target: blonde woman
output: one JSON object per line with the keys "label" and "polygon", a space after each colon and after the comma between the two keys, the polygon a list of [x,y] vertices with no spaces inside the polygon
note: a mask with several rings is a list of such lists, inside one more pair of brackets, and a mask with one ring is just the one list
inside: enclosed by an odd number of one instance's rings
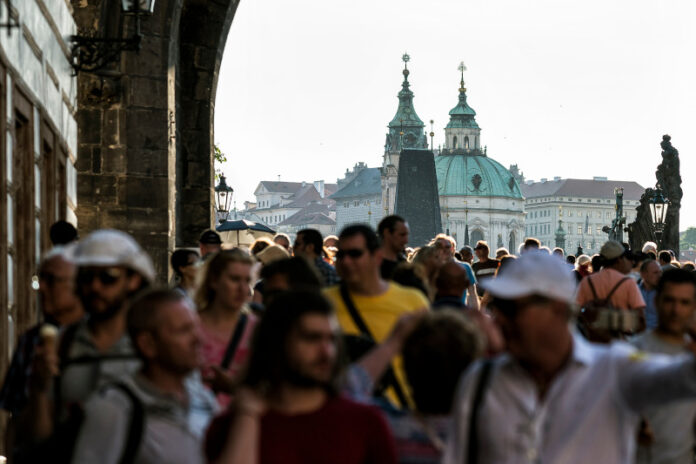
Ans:
{"label": "blonde woman", "polygon": [[229,401],[229,393],[241,368],[249,355],[249,347],[254,327],[259,320],[246,307],[250,295],[251,273],[254,260],[247,252],[239,248],[221,251],[212,257],[206,264],[200,286],[196,295],[196,302],[199,309],[203,339],[202,352],[204,364],[203,375],[211,387],[218,395],[218,399],[224,407]]}

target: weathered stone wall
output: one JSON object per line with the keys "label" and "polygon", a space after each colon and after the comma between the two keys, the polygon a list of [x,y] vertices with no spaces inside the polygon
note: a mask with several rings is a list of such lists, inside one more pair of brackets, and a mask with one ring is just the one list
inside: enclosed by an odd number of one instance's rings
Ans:
{"label": "weathered stone wall", "polygon": [[[82,235],[97,228],[111,227],[124,230],[132,234],[151,254],[162,280],[166,280],[169,254],[175,246],[194,246],[200,232],[212,224],[212,166],[213,114],[217,77],[227,34],[238,2],[234,0],[158,0],[153,16],[142,19],[141,31],[144,35],[140,53],[123,52],[121,62],[99,75],[80,73],[79,78],[78,106],[79,200],[78,218]],[[81,34],[113,33],[114,11],[104,16],[101,0],[72,0],[77,24]],[[123,19],[127,35],[133,30],[133,22],[131,17]],[[109,17],[108,27],[100,17]]]}

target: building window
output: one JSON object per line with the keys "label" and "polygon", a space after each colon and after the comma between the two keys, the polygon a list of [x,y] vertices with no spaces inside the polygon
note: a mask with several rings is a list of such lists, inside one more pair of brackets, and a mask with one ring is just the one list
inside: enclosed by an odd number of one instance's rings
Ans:
{"label": "building window", "polygon": [[457,138],[455,135],[452,140],[452,145],[453,149],[456,149],[457,147]]}
{"label": "building window", "polygon": [[358,207],[360,202],[358,201],[354,201],[354,206],[357,207]]}
{"label": "building window", "polygon": [[582,233],[582,231],[583,229],[581,225],[579,226],[578,227],[578,234],[581,235]]}
{"label": "building window", "polygon": [[468,150],[469,148],[469,140],[468,136],[465,136],[464,143],[464,148]]}

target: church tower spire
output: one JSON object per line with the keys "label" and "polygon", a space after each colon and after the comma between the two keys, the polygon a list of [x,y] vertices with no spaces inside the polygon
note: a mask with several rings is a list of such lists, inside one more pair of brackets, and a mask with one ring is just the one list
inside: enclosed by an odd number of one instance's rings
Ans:
{"label": "church tower spire", "polygon": [[407,67],[411,57],[405,52],[402,58],[404,63],[402,88],[398,95],[399,103],[396,114],[388,125],[389,130],[385,152],[399,152],[405,148],[428,148],[426,133],[424,132],[425,124],[420,119],[416,113],[413,103],[414,94],[410,89],[410,83],[408,79],[410,72]]}
{"label": "church tower spire", "polygon": [[468,152],[475,152],[480,155],[480,128],[475,119],[476,112],[468,105],[464,77],[464,73],[467,69],[462,61],[458,68],[461,74],[458,103],[449,113],[451,119],[445,129],[446,138],[445,143],[445,149],[450,151],[461,150]]}

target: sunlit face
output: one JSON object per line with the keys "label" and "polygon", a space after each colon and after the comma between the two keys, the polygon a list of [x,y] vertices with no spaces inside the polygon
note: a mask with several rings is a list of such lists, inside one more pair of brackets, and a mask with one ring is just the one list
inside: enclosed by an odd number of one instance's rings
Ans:
{"label": "sunlit face", "polygon": [[336,264],[336,268],[339,275],[344,282],[349,285],[353,285],[368,282],[375,277],[375,273],[381,264],[382,256],[379,250],[371,254],[367,248],[365,238],[359,234],[339,240]]}
{"label": "sunlit face", "polygon": [[58,256],[49,260],[43,264],[39,273],[39,296],[41,304],[41,308],[45,315],[50,316],[57,316],[64,312],[74,310],[80,303],[75,290],[77,268],[74,264],[67,261],[61,257]]}
{"label": "sunlit face", "polygon": [[320,314],[310,314],[301,317],[289,336],[287,347],[288,365],[291,372],[289,381],[305,386],[319,386],[328,384],[332,379],[337,360],[337,348],[338,324],[335,318]]}
{"label": "sunlit face", "polygon": [[651,288],[655,288],[657,285],[662,274],[662,269],[657,261],[652,260],[648,263],[643,271],[641,271],[641,277],[644,282]]}
{"label": "sunlit face", "polygon": [[397,222],[392,232],[387,229],[384,230],[384,237],[385,241],[394,252],[398,253],[403,251],[408,243],[409,239],[410,229],[407,223],[403,222]]}
{"label": "sunlit face", "polygon": [[153,337],[155,346],[154,357],[156,362],[178,373],[185,374],[197,368],[202,365],[201,337],[199,317],[182,301],[163,303],[167,306],[160,309],[158,325]]}
{"label": "sunlit face", "polygon": [[274,238],[274,243],[281,246],[287,250],[289,251],[290,247],[290,243],[288,239],[287,238],[282,236],[279,236]]}
{"label": "sunlit face", "polygon": [[229,262],[222,273],[212,282],[211,287],[215,292],[215,301],[233,309],[239,309],[246,303],[250,296],[251,272],[251,265],[246,263],[236,262]]}
{"label": "sunlit face", "polygon": [[656,296],[656,302],[658,317],[658,326],[662,331],[673,335],[680,336],[684,334],[689,326],[693,323],[694,311],[696,308],[696,290],[692,284],[688,283],[666,283],[660,295]]}

